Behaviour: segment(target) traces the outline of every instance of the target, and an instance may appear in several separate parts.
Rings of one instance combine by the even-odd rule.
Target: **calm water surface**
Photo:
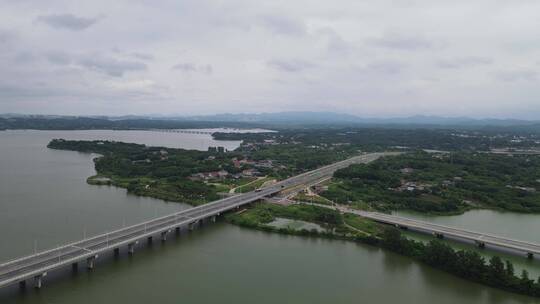
[[[110,259],[102,256],[92,274],[83,271],[76,275],[60,274],[46,277],[45,288],[37,292],[31,289],[21,294],[14,288],[0,291],[0,303],[135,303],[404,303],[465,303],[540,303],[540,300],[519,296],[485,287],[459,279],[417,263],[409,259],[376,248],[352,243],[277,235],[244,229],[223,223],[218,223],[168,241],[165,245],[156,244],[150,248],[139,248],[133,258]],[[156,145],[205,150],[209,146],[223,146],[233,150],[239,142],[215,142],[207,135],[178,134],[124,131],[0,131],[0,230],[2,234],[0,245],[0,261],[33,252],[36,242],[38,250],[101,232],[189,207],[181,204],[127,195],[124,189],[86,185],[85,179],[94,173],[91,155],[74,152],[50,150],[45,147],[51,138],[86,139],[110,139]],[[476,230],[487,229],[492,233],[520,231],[522,225],[506,223],[515,221],[515,214],[494,214]],[[469,218],[464,215],[462,224],[485,220],[483,216]],[[538,227],[531,223],[524,231]]]

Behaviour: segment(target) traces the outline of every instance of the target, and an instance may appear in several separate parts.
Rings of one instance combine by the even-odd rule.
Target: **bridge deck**
[[[536,244],[531,242],[527,242],[473,231],[420,221],[412,219],[396,216],[372,212],[363,212],[361,211],[357,213],[364,217],[372,219],[376,221],[424,231],[471,241],[488,245],[493,245],[499,247],[510,249],[533,254],[540,254],[540,244]]]

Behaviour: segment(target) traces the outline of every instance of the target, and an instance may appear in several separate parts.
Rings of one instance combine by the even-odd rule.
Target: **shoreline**
[[[341,234],[336,228],[329,231],[321,232],[315,229],[308,230],[304,229],[280,228],[268,225],[263,222],[240,221],[239,217],[245,216],[246,213],[259,207],[257,206],[244,209],[239,212],[227,215],[226,220],[227,222],[240,227],[267,232],[287,235],[350,241],[364,244],[387,250],[412,259],[417,262],[421,263],[467,281],[470,281],[501,290],[530,297],[535,299],[540,298],[540,278],[536,281],[528,278],[528,274],[525,269],[521,277],[507,273],[506,281],[502,282],[492,281],[489,273],[496,264],[501,263],[503,271],[509,271],[505,266],[501,258],[495,254],[488,262],[474,251],[466,250],[458,250],[439,240],[433,240],[427,243],[410,239],[403,235],[400,230],[390,226],[385,226],[383,234],[375,236],[365,231],[356,229],[344,221],[344,226],[349,226],[349,234],[343,230]],[[461,258],[463,255],[477,260],[476,264],[481,263],[483,270],[475,274],[473,269],[469,276],[442,264],[448,256],[457,256]],[[419,252],[427,251],[432,248],[437,248],[448,255],[439,261],[431,262],[426,256]],[[284,217],[291,220],[306,220],[302,218]],[[395,247],[394,242],[399,242],[400,246]],[[510,264],[512,262],[506,261],[506,267]],[[523,286],[530,286],[524,290]],[[350,233],[354,229],[356,233]]]

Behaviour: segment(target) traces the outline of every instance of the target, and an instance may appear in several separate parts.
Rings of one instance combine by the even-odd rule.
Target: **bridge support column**
[[[115,258],[119,257],[120,253],[120,248],[114,248],[113,253],[114,251],[114,257],[117,257]]]
[[[215,215],[211,217],[211,220],[214,224],[216,221],[216,216]]]
[[[94,256],[88,257],[87,260],[87,269],[92,270],[94,268],[95,264],[95,260],[96,260],[98,256],[96,255]]]
[[[161,241],[164,242],[167,240],[167,234],[171,231],[169,230],[161,232]]]
[[[178,236],[181,232],[181,227],[176,227],[175,230],[175,232]]]
[[[48,273],[44,273],[39,275],[34,276],[34,286],[36,289],[40,289],[42,286],[42,280],[47,274]]]
[[[433,234],[436,238],[441,239],[445,238],[443,237],[445,236],[441,233],[434,232]]]
[[[153,241],[153,237],[152,236],[148,236],[147,239],[147,244],[150,245],[151,245]]]
[[[485,248],[485,243],[481,241],[475,241],[476,245],[480,248]]]
[[[71,264],[72,268],[72,272],[74,273],[78,272],[78,264],[79,263],[75,262]]]
[[[128,246],[128,253],[129,255],[133,255],[134,254],[135,244],[136,243],[129,243]]]
[[[26,280],[22,280],[24,281],[19,281],[19,288],[22,290],[26,289]]]
[[[527,258],[529,259],[533,259],[534,258],[534,254],[530,252],[528,253],[527,254]]]

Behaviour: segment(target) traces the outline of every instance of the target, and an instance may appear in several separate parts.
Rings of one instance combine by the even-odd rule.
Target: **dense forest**
[[[354,165],[336,172],[335,181],[323,195],[327,198],[341,203],[362,202],[377,210],[410,209],[422,212],[449,213],[461,212],[469,208],[497,208],[519,212],[540,212],[540,194],[536,189],[540,184],[540,156],[509,156],[484,153],[434,153],[418,152],[384,158],[367,165]]]
[[[487,151],[493,148],[523,148],[540,147],[538,135],[534,134],[518,135],[511,132],[507,133],[499,133],[492,130],[478,131],[465,130],[412,128],[406,129],[382,128],[367,128],[352,127],[348,128],[328,127],[321,128],[285,129],[275,133],[215,133],[214,138],[221,140],[243,140],[249,143],[262,143],[269,140],[273,140],[279,143],[301,143],[307,146],[330,147],[336,150],[355,151],[359,150],[366,151],[378,151],[398,148],[403,150],[428,149],[451,151]]]
[[[282,165],[278,171],[274,170],[273,175],[279,178],[285,178],[303,172],[315,169],[324,165],[330,164],[358,154],[356,150],[346,149],[348,150],[338,150],[311,146],[304,144],[279,144],[275,145],[259,145],[255,146],[247,145],[243,145],[235,151],[249,156],[255,160],[259,160],[270,159],[277,163]]]

